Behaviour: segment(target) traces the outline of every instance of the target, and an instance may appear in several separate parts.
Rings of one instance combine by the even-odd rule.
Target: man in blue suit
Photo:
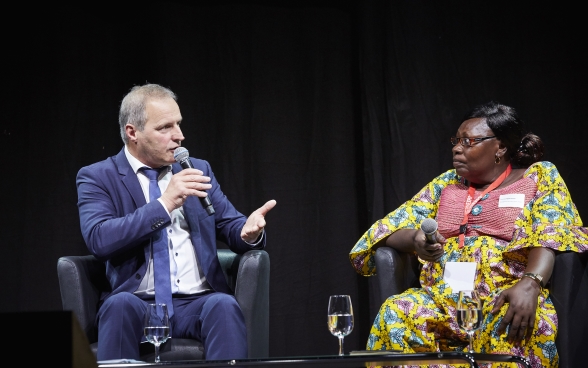
[[[271,199],[247,218],[238,212],[222,192],[207,161],[190,158],[192,168],[183,169],[174,159],[174,152],[184,139],[180,126],[182,119],[176,96],[170,89],[154,84],[133,87],[120,104],[119,121],[124,147],[117,155],[80,169],[76,179],[81,230],[89,251],[106,264],[106,273],[113,291],[102,296],[97,318],[98,336],[97,360],[126,359],[139,359],[139,342],[143,337],[143,317],[147,304],[164,298],[169,304],[172,337],[189,337],[203,341],[205,359],[238,359],[248,357],[245,324],[242,313],[226,282],[217,257],[216,240],[222,240],[233,251],[240,254],[252,249],[265,248],[265,216],[277,203]],[[198,199],[208,196],[214,208],[214,214],[207,213]]]

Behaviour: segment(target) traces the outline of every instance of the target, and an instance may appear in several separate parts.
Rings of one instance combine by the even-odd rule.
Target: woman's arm
[[[551,276],[553,269],[555,261],[555,251],[551,249],[547,248],[534,248],[529,251],[528,263],[524,273],[531,273],[539,275],[542,277],[542,283],[544,287],[549,280]]]
[[[499,335],[504,333],[508,325],[510,325],[509,333],[506,338],[509,342],[520,341],[526,336],[529,338],[534,328],[536,311],[538,304],[538,297],[541,292],[541,287],[533,278],[527,277],[522,277],[515,285],[510,288],[503,291],[497,299],[491,313],[495,313],[499,311],[505,302],[509,304],[507,311],[500,324],[497,331]],[[537,247],[529,250],[528,263],[524,273],[540,274],[543,278],[543,286],[548,281],[552,273],[555,260],[555,252],[548,248]]]
[[[440,175],[424,187],[412,198],[393,211],[388,214],[383,218],[375,222],[361,237],[355,244],[349,254],[350,260],[355,270],[360,274],[366,276],[374,275],[376,272],[374,259],[376,248],[387,244],[388,239],[391,235],[403,229],[408,231],[417,229],[424,218],[433,218],[436,216],[441,192],[446,186],[458,183],[458,178],[453,168]],[[404,233],[399,239],[399,249],[407,249],[412,252],[411,243],[414,247],[414,241],[402,241]],[[390,240],[394,245],[394,238]]]

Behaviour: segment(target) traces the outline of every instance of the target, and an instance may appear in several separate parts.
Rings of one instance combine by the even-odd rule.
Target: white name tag
[[[504,195],[500,195],[499,200],[498,207],[511,207],[522,208],[524,207],[524,203],[525,195],[523,194],[508,194]]]

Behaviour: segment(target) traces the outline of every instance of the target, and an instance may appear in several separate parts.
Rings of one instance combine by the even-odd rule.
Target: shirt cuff
[[[252,246],[252,248],[254,248],[258,246],[262,241],[264,237],[265,233],[265,229],[262,229],[262,233],[259,236],[256,242],[252,243],[248,242],[244,240],[243,241],[248,244]]]
[[[170,217],[171,219],[171,215],[170,213],[167,209],[164,203],[161,198],[158,198],[157,201],[159,201],[163,207],[164,209]]]

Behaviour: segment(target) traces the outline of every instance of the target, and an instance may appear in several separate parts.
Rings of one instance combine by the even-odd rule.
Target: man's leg
[[[172,319],[172,336],[194,338],[202,342],[204,346],[204,359],[212,360],[245,359],[248,355],[246,326],[242,312],[237,302],[233,296],[222,293],[216,292],[193,298],[174,298],[174,315]]]
[[[98,340],[97,361],[116,359],[139,359],[139,346],[143,333],[143,319],[145,312],[147,303],[134,295],[130,293],[119,293],[108,298],[98,311]]]

